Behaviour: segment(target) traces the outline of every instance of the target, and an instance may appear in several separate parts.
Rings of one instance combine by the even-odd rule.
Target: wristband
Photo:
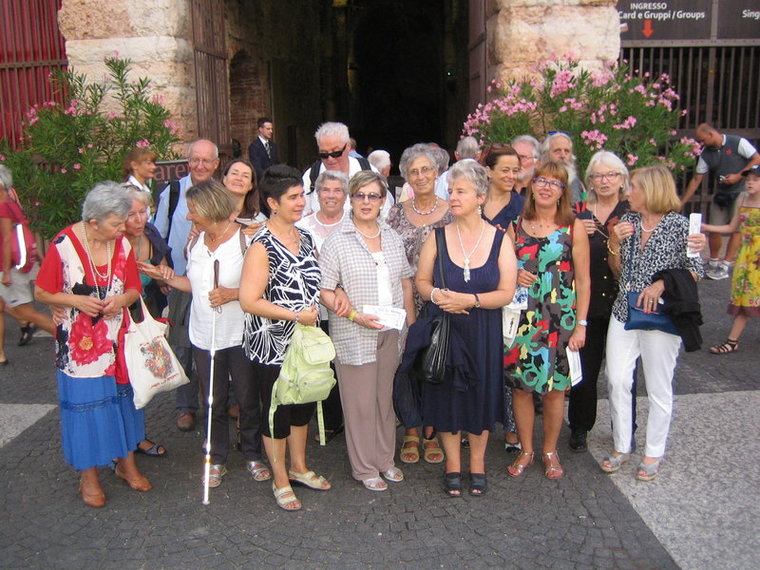
[[[430,298],[431,302],[432,302],[436,305],[438,305],[438,303],[434,300],[434,296],[435,292],[440,290],[439,288],[435,287],[431,290]]]
[[[588,321],[584,319],[577,321],[577,325],[583,326],[586,327],[588,326]]]
[[[356,310],[352,310],[349,314],[347,318],[351,321],[354,322],[355,318],[358,313]]]
[[[480,308],[481,306],[480,300],[478,294],[474,293],[473,294],[475,298],[475,303],[473,307],[474,308]]]

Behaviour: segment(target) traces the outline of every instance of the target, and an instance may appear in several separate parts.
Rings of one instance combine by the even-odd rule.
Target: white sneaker
[[[725,279],[729,277],[728,271],[724,265],[719,263],[716,267],[711,264],[706,271],[705,274],[709,279],[714,280],[720,280]]]

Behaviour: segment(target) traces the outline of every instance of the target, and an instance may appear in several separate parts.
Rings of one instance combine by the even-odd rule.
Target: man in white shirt
[[[219,165],[218,147],[212,142],[205,139],[198,139],[190,145],[188,154],[189,174],[175,183],[171,183],[161,192],[153,223],[171,248],[171,254],[174,270],[177,275],[184,275],[186,270],[186,260],[184,252],[193,223],[187,220],[188,209],[185,195],[188,189],[195,185],[212,178]],[[198,409],[198,377],[192,373],[192,352],[187,332],[190,295],[176,290],[170,293],[169,301],[170,319],[174,324],[169,333],[169,340],[173,350],[185,369],[190,382],[176,390],[177,426],[181,431],[189,431],[193,429]]]
[[[364,158],[358,159],[350,156],[350,136],[348,128],[345,124],[336,122],[325,122],[314,132],[318,148],[319,160],[303,173],[303,183],[306,196],[306,207],[303,214],[305,216],[320,209],[317,193],[315,189],[316,178],[325,170],[335,170],[345,173],[349,178],[361,170],[369,170],[378,171]],[[393,202],[392,198],[387,198],[381,212],[382,217],[386,217]],[[345,207],[346,211],[350,209],[350,204],[347,200]]]

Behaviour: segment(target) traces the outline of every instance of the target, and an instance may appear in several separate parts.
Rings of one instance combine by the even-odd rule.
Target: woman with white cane
[[[191,291],[193,295],[189,327],[189,334],[202,389],[209,397],[208,436],[203,484],[211,488],[219,486],[226,471],[225,465],[229,449],[229,419],[226,407],[230,383],[240,406],[241,449],[246,461],[247,470],[256,482],[271,479],[271,470],[262,462],[261,419],[261,400],[258,386],[253,380],[252,364],[243,351],[242,344],[245,317],[238,300],[238,291],[248,238],[241,232],[241,226],[232,220],[235,206],[234,199],[224,187],[213,181],[206,181],[189,189],[186,195],[189,212],[187,216],[200,233],[187,246],[187,276],[173,277],[167,280],[168,285],[184,291]],[[149,274],[157,268],[141,263],[141,270]]]

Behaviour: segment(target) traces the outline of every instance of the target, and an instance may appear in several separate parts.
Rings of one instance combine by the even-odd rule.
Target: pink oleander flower
[[[76,170],[80,170],[81,168],[81,164],[77,163],[74,163],[72,166],[73,169]]]
[[[628,153],[626,156],[627,160],[626,161],[628,166],[632,166],[635,165],[638,160],[638,156]]]
[[[61,168],[60,171],[61,174],[66,174],[68,172],[66,168]]]
[[[82,148],[78,148],[78,152],[79,154],[83,154],[84,153],[84,149]]]
[[[137,141],[136,146],[139,147],[148,147],[150,146],[150,142],[146,139],[141,139],[143,140]]]
[[[93,144],[89,143],[86,145],[88,149],[92,149],[93,148]]]
[[[4,155],[0,154],[0,161],[5,161],[6,159],[6,157]]]

